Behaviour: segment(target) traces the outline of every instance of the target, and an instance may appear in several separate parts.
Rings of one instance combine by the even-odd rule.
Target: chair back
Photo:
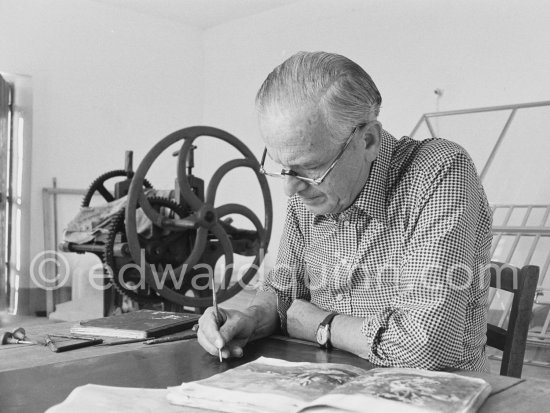
[[[529,265],[519,268],[504,263],[492,262],[490,269],[490,287],[503,290],[513,293],[512,305],[510,309],[508,325],[507,329],[488,323],[487,334],[487,345],[503,351],[500,375],[521,378],[529,325],[532,314],[532,309],[539,276],[539,266]]]

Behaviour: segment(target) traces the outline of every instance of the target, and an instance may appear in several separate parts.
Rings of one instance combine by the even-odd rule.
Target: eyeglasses
[[[361,123],[353,128],[343,147],[328,168],[322,175],[317,178],[310,178],[302,176],[290,169],[282,169],[280,173],[269,172],[265,170],[264,165],[266,158],[267,152],[267,148],[265,148],[261,159],[260,168],[260,173],[267,176],[279,178],[284,178],[288,175],[312,185],[318,185],[322,184],[331,171],[332,171],[350,144],[353,138],[356,131],[367,124]]]

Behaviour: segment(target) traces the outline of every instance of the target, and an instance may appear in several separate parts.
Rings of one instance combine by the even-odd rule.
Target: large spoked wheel
[[[86,193],[82,201],[81,207],[89,207],[92,199],[96,195],[100,195],[106,203],[111,202],[115,200],[115,196],[105,185],[106,181],[110,180],[114,178],[119,178],[121,177],[128,178],[128,172],[124,170],[114,170],[103,174],[93,181]],[[152,189],[152,185],[145,179],[143,182],[144,187],[148,189]]]
[[[233,296],[252,280],[267,250],[272,228],[272,203],[268,183],[264,176],[259,173],[259,163],[248,147],[231,134],[213,127],[196,126],[183,129],[170,134],[154,146],[145,157],[136,171],[130,187],[126,212],[126,233],[132,260],[143,268],[147,284],[164,298],[173,303],[185,306],[204,308],[212,305],[212,297],[194,297],[185,295],[178,291],[159,284],[158,280],[162,274],[154,274],[149,263],[143,262],[136,221],[136,210],[140,207],[155,226],[172,230],[187,231],[195,231],[196,235],[191,252],[183,264],[174,270],[175,275],[187,277],[191,276],[193,268],[199,263],[207,245],[209,232],[216,237],[223,250],[226,264],[222,282],[216,293],[218,302],[225,301]],[[177,178],[181,196],[194,213],[183,219],[172,219],[159,214],[150,204],[142,190],[145,177],[151,166],[161,153],[175,143],[184,140],[179,152]],[[223,141],[233,146],[243,155],[245,159],[234,159],[223,164],[213,175],[207,188],[204,202],[198,198],[189,184],[187,172],[187,160],[194,140],[200,136],[209,136]],[[230,171],[240,167],[252,168],[257,178],[263,195],[265,216],[263,224],[253,211],[243,205],[230,203],[214,208],[216,192],[221,179]],[[252,222],[256,229],[259,247],[252,265],[238,282],[231,284],[233,273],[233,250],[231,242],[219,219],[231,214],[240,214]]]

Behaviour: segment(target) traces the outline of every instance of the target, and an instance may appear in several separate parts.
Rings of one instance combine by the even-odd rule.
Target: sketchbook
[[[282,360],[261,357],[254,361],[202,380],[186,383],[169,390],[167,397],[171,404],[231,413],[236,412],[319,412],[323,411],[362,412],[476,412],[491,392],[491,386],[484,380],[452,373],[402,368],[378,368],[367,371],[350,365],[326,363],[290,362]]]
[[[83,321],[78,324],[71,327],[70,332],[75,334],[110,337],[142,339],[180,332],[189,329],[201,318],[199,314],[182,313],[148,310],[139,310],[132,312],[126,313],[119,315]]]

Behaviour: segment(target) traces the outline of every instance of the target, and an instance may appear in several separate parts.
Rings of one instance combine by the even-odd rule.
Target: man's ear
[[[363,132],[363,139],[365,143],[365,148],[367,152],[367,157],[371,162],[375,160],[378,155],[380,144],[382,129],[381,123],[377,121],[371,121],[365,126],[365,130]]]

